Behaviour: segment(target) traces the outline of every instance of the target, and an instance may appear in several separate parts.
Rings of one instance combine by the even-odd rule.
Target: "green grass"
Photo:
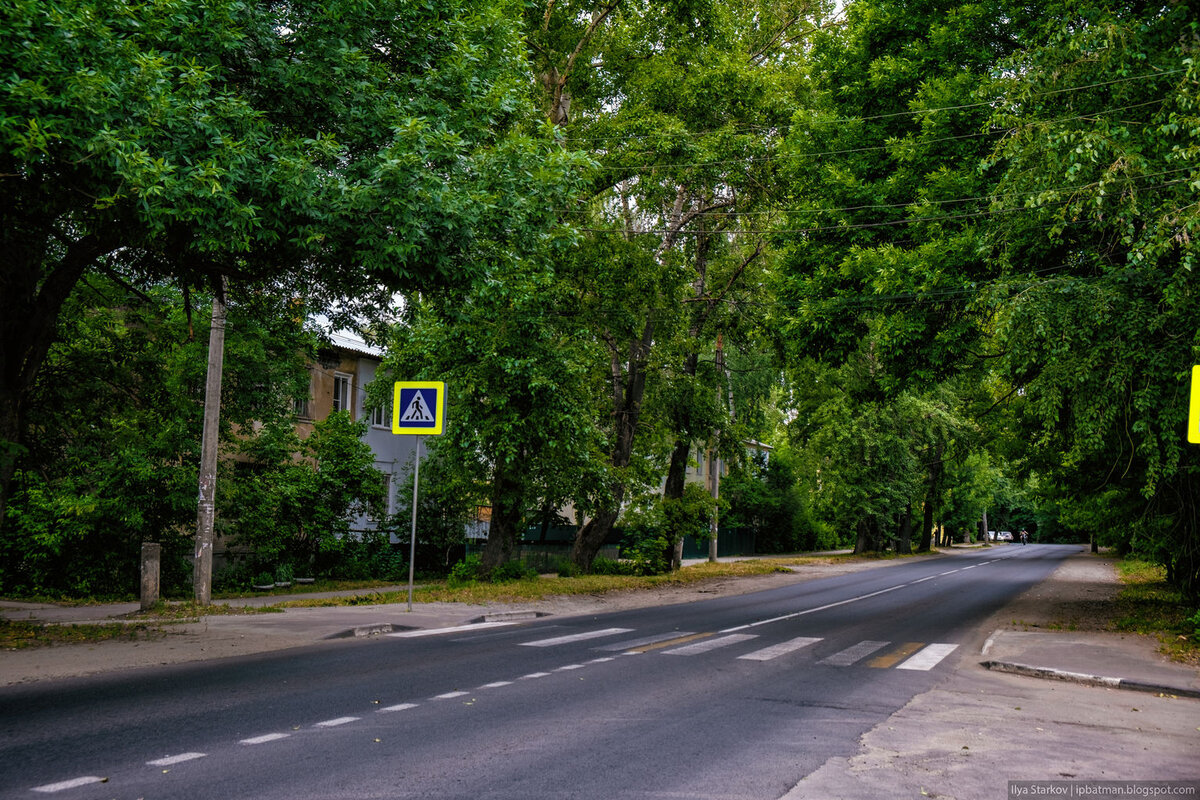
[[[223,600],[250,597],[268,597],[276,595],[291,595],[346,590],[371,589],[398,585],[399,581],[363,580],[339,580],[319,579],[311,584],[299,584],[294,582],[288,587],[276,587],[270,590],[258,591],[249,589],[236,591],[213,592],[213,600]]]
[[[205,606],[198,605],[193,601],[161,601],[149,609],[126,615],[126,619],[174,622],[192,621],[204,616],[235,615],[244,615],[264,613],[281,613],[282,609],[277,605],[267,606],[231,606],[227,604],[212,604]]]
[[[427,582],[414,590],[414,602],[455,602],[478,604],[537,601],[552,596],[597,595],[615,592],[688,585],[715,578],[762,575],[788,571],[784,564],[771,560],[748,560],[728,563],[707,563],[686,567],[673,574],[650,576],[584,575],[570,578],[548,576],[502,583],[477,583],[452,588],[443,581]],[[282,603],[283,607],[322,607],[395,603],[407,601],[407,590],[351,597],[295,600]]]
[[[1135,559],[1126,559],[1118,563],[1119,575],[1125,586],[1117,596],[1114,627],[1118,630],[1158,636],[1163,643],[1165,651],[1174,658],[1194,664],[1200,664],[1200,641],[1195,624],[1189,621],[1195,611],[1185,601],[1180,591],[1166,582],[1164,567]]]
[[[37,622],[13,621],[0,619],[0,649],[13,650],[61,644],[92,643],[106,641],[142,641],[161,633],[161,629],[151,624],[126,624],[117,622],[100,624],[50,625]]]

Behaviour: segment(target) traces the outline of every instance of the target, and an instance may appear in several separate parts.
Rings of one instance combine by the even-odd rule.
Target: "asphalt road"
[[[750,595],[609,614],[340,642],[253,657],[0,689],[0,798],[120,798],[462,798],[481,799],[778,798],[832,756],[854,753],[859,736],[947,677],[980,634],[976,627],[1004,603],[1050,573],[1072,549],[1031,544],[910,562]]]

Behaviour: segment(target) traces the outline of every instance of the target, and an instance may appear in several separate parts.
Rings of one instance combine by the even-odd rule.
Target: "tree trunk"
[[[934,511],[939,491],[943,466],[942,461],[942,454],[939,448],[936,461],[929,466],[926,494],[923,511],[923,521],[920,542],[918,546],[918,552],[929,552],[932,544]]]
[[[571,561],[585,571],[589,570],[596,556],[611,532],[619,515],[620,504],[617,503],[616,509],[605,510],[595,516],[578,531],[572,548]]]
[[[513,474],[511,465],[497,464],[494,473],[492,487],[492,514],[487,541],[483,549],[481,561],[484,572],[489,573],[500,565],[513,560],[521,533],[520,529],[524,510],[521,503],[520,484]]]
[[[588,572],[599,550],[611,532],[619,516],[626,492],[625,479],[620,475],[630,463],[645,392],[647,359],[652,345],[655,328],[654,315],[652,311],[648,316],[640,339],[630,344],[628,360],[623,379],[617,354],[613,354],[612,372],[614,413],[614,442],[610,462],[617,476],[612,484],[608,507],[603,509],[578,531],[572,549],[571,559],[583,572]]]
[[[854,549],[854,554],[861,554],[866,552],[869,545],[869,535],[867,523],[865,519],[860,519],[856,524],[856,541]]]
[[[896,551],[898,554],[907,555],[912,552],[912,546],[911,542],[912,532],[912,504],[909,503],[900,517],[900,522],[896,539]]]
[[[97,235],[89,235],[70,243],[58,264],[47,273],[42,268],[45,258],[43,238],[22,231],[21,226],[12,226],[0,233],[6,257],[10,259],[0,276],[3,288],[0,292],[0,532],[3,527],[24,433],[24,408],[58,331],[58,320],[62,307],[89,266],[112,248],[107,241]]]

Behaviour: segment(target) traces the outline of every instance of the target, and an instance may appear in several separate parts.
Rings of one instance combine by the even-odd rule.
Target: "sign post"
[[[446,397],[444,382],[396,382],[394,386],[392,430],[395,435],[413,435],[416,443],[414,454],[414,479],[410,541],[409,577],[407,610],[411,613],[414,581],[417,509],[421,436],[440,435],[444,432]]]

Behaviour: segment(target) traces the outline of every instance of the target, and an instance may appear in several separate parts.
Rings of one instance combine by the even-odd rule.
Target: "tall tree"
[[[61,308],[82,275],[93,273],[170,278],[187,287],[212,285],[226,275],[237,292],[252,284],[326,304],[339,297],[341,313],[386,306],[387,290],[460,281],[477,269],[476,252],[484,242],[521,249],[526,219],[542,214],[560,174],[545,167],[554,160],[551,141],[530,128],[526,61],[513,3],[460,0],[432,4],[399,0],[341,0],[329,3],[247,3],[231,0],[197,4],[18,0],[4,5],[0,45],[0,236],[9,256],[0,268],[0,524],[22,443],[30,393],[57,329]]]
[[[719,317],[738,313],[732,302],[748,267],[758,266],[760,241],[742,216],[758,207],[770,182],[768,159],[776,127],[791,113],[788,63],[798,49],[793,42],[811,28],[817,3],[767,2],[742,4],[630,2],[548,3],[541,13],[527,15],[528,39],[541,73],[548,119],[566,128],[568,145],[592,151],[600,162],[588,206],[578,208],[591,239],[575,261],[597,339],[608,349],[603,366],[608,389],[601,415],[608,420],[608,486],[586,503],[593,512],[576,539],[572,557],[585,570],[610,533],[631,490],[648,428],[645,411],[657,375],[664,369],[686,384],[698,378],[696,363],[722,328]],[[674,474],[682,474],[690,441],[680,445]],[[666,434],[667,446],[691,437],[693,428]],[[670,491],[682,490],[681,482],[672,481]],[[699,395],[682,391],[689,401]]]
[[[1140,551],[1166,565],[1169,577],[1194,597],[1200,593],[1200,522],[1196,492],[1200,456],[1184,437],[1187,374],[1200,355],[1200,306],[1197,302],[1195,241],[1200,225],[1196,201],[1200,131],[1196,87],[1200,26],[1193,5],[1181,3],[1130,3],[1113,8],[1087,4],[1045,44],[1015,55],[998,74],[1007,101],[994,119],[1009,134],[995,150],[994,169],[1001,172],[991,242],[1004,275],[992,288],[998,368],[1007,382],[1002,391],[1021,398],[1036,468],[1064,489],[1059,504],[1063,521],[1096,527],[1106,542]]]

